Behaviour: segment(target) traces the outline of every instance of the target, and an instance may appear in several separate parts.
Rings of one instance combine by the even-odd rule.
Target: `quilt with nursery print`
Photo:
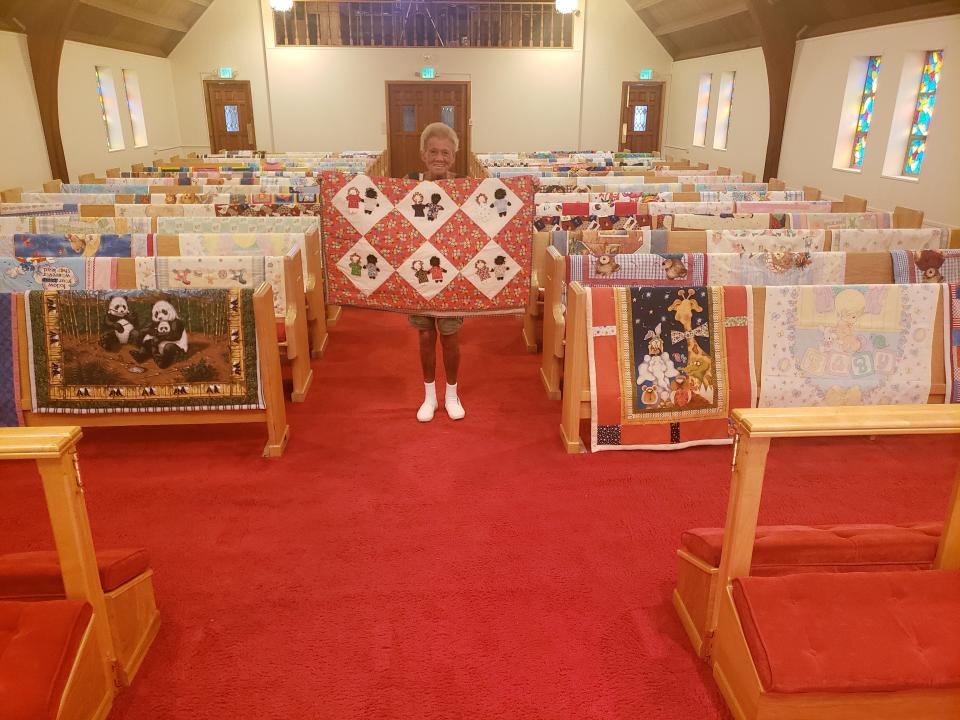
[[[528,177],[447,180],[437,182],[325,173],[322,178],[324,255],[329,303],[436,316],[454,316],[519,312],[525,305],[529,295],[530,280],[534,182]]]

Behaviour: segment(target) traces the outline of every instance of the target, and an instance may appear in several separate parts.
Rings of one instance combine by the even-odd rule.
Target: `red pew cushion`
[[[53,720],[57,715],[61,698],[83,637],[92,616],[91,607],[86,602],[59,600],[42,602],[0,602],[0,707],[4,720]]]
[[[926,569],[932,566],[942,529],[941,522],[926,522],[900,526],[881,524],[859,524],[800,526],[761,526],[757,528],[751,574],[773,575],[798,572],[869,569],[874,570]],[[715,567],[719,568],[724,528],[701,528],[683,532],[681,546],[690,553]]]
[[[773,577],[746,577],[733,580],[733,597],[751,655],[765,691],[777,693],[821,692],[880,692],[915,689],[960,688],[960,571],[900,571],[856,573],[811,573]]]
[[[278,341],[282,343],[286,341],[286,326],[284,321],[276,321],[276,326]]]
[[[62,598],[65,593],[57,553],[52,551],[0,554],[0,598]],[[99,550],[96,554],[101,586],[106,593],[114,590],[147,570],[149,566],[149,555],[142,549]]]

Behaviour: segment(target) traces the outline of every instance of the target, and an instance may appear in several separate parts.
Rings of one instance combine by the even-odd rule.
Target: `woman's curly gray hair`
[[[459,148],[459,138],[454,130],[444,123],[440,122],[435,122],[426,126],[421,134],[420,143],[420,152],[425,151],[427,143],[431,138],[436,137],[450,141],[453,145],[455,153]]]

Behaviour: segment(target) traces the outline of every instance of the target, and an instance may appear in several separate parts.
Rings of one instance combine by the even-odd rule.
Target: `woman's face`
[[[421,154],[421,158],[427,171],[433,176],[443,176],[450,172],[455,162],[455,151],[453,143],[447,138],[432,135],[428,140]]]

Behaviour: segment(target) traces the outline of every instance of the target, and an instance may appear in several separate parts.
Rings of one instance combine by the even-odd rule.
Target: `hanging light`
[[[574,13],[577,9],[578,0],[556,0],[555,5],[556,11],[562,14],[569,14]]]
[[[291,10],[293,6],[293,0],[270,0],[270,4],[271,8],[275,11],[281,12],[285,12]]]

